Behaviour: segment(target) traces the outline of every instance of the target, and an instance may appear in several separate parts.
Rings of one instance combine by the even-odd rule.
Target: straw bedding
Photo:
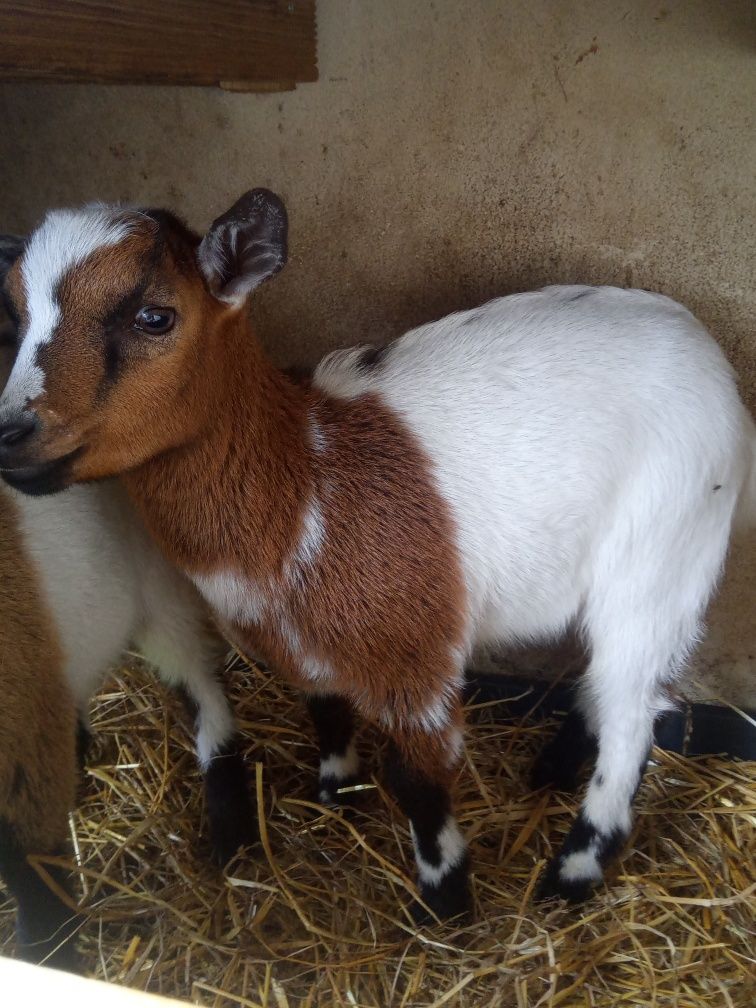
[[[541,867],[567,829],[576,804],[569,796],[529,792],[528,770],[549,726],[501,723],[492,705],[470,710],[467,755],[456,790],[459,819],[472,848],[476,907],[473,923],[415,929],[406,910],[414,892],[412,854],[405,822],[380,784],[381,739],[367,730],[362,736],[365,787],[350,813],[325,811],[313,801],[317,755],[309,725],[297,698],[262,669],[229,660],[229,685],[254,764],[252,783],[261,798],[262,848],[233,863],[225,879],[210,866],[198,835],[203,819],[201,783],[194,764],[190,724],[180,706],[138,669],[119,671],[100,696],[93,718],[97,739],[72,825],[89,918],[81,937],[86,966],[97,977],[214,1006],[407,1008],[618,1005],[741,1008],[756,1004],[756,871],[756,792],[753,764],[690,760],[656,752],[638,800],[638,825],[627,852],[610,877],[610,886],[579,910],[534,906],[530,897]],[[12,906],[0,896],[0,947],[11,946]]]

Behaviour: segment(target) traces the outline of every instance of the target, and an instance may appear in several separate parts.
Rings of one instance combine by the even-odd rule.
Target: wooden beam
[[[3,1004],[13,1008],[23,1005],[75,1006],[79,1008],[190,1008],[188,1002],[165,998],[120,986],[84,978],[60,971],[0,957],[0,989],[3,995]]]
[[[267,89],[290,89],[294,83],[317,80],[315,0],[116,0],[109,2],[85,0],[0,0],[0,80],[30,80],[201,85],[217,85],[226,81],[253,91],[257,83]]]

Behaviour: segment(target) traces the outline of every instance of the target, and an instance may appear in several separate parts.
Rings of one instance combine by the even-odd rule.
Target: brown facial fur
[[[76,717],[74,703],[63,677],[61,656],[55,630],[42,598],[36,575],[23,547],[15,507],[8,493],[0,490],[0,665],[0,816],[9,822],[20,846],[33,854],[56,851],[66,839],[68,811],[74,806],[76,779]]]
[[[62,319],[50,339],[39,347],[36,361],[45,375],[45,392],[30,403],[42,422],[42,433],[34,439],[32,463],[53,460],[80,448],[80,454],[71,471],[71,482],[112,475],[182,441],[196,420],[200,404],[183,396],[185,380],[197,367],[202,336],[193,327],[216,303],[202,286],[192,252],[198,240],[175,219],[160,213],[160,223],[148,217],[141,218],[135,231],[119,244],[97,250],[63,276],[55,293]],[[142,304],[175,307],[177,315],[175,327],[161,337],[142,333],[132,327],[133,315]],[[28,323],[20,261],[10,271],[5,284],[20,318],[22,331]],[[134,305],[129,306],[127,296],[135,291]]]

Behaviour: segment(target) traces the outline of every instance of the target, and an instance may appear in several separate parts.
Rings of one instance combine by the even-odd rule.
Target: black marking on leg
[[[26,851],[18,843],[13,825],[0,816],[0,874],[17,903],[17,936],[19,956],[25,960],[74,971],[78,969],[78,957],[75,945],[75,935],[83,919],[82,915],[73,913],[29,864]],[[44,866],[46,870],[58,886],[67,893],[71,892],[68,874],[59,866]]]
[[[393,741],[389,746],[386,759],[385,770],[387,782],[402,811],[411,821],[419,854],[429,865],[438,866],[441,862],[441,854],[438,847],[437,838],[451,811],[450,795],[447,789],[433,782],[404,761]]]
[[[239,739],[235,736],[212,756],[205,774],[205,794],[213,859],[223,867],[238,852],[239,848],[253,845],[258,839],[255,807],[250,794],[245,763]]]
[[[546,744],[536,760],[531,777],[532,786],[536,789],[547,786],[563,791],[574,792],[577,788],[581,770],[586,763],[597,756],[597,739],[588,732],[584,716],[578,710],[572,709],[559,727],[555,736]]]
[[[583,902],[598,883],[597,879],[586,878],[566,879],[561,874],[565,862],[570,855],[591,851],[602,870],[621,851],[626,839],[626,834],[618,828],[608,833],[602,833],[588,821],[585,812],[581,809],[559,852],[548,864],[539,882],[536,893],[536,900],[544,900],[554,896],[560,896],[570,903]]]
[[[330,755],[344,756],[354,735],[354,720],[353,707],[349,701],[335,693],[325,695],[311,695],[307,697],[307,707],[314,724],[318,740],[320,759],[325,761]]]
[[[306,701],[308,710],[316,730],[321,766],[333,757],[340,758],[346,757],[354,738],[354,713],[352,703],[337,694],[318,695],[314,694],[307,697]],[[339,793],[339,789],[350,787],[358,782],[358,778],[352,774],[340,777],[333,774],[324,774],[319,771],[317,796],[320,803],[338,806],[353,805],[358,797],[356,792]]]
[[[409,910],[416,924],[430,923],[432,919],[425,907],[428,907],[439,920],[446,920],[463,915],[467,915],[471,912],[472,900],[469,874],[470,864],[469,852],[465,852],[464,857],[446,873],[438,885],[431,885],[427,883],[420,883],[420,894],[423,903],[414,903]]]
[[[406,762],[394,743],[390,743],[385,766],[387,782],[404,814],[410,819],[417,856],[430,868],[440,868],[443,864],[444,855],[439,843],[439,836],[449,821],[451,813],[451,801],[448,789],[434,782]],[[471,894],[469,876],[469,853],[465,850],[460,860],[453,864],[435,884],[421,878],[420,890],[423,901],[439,919],[447,919],[469,911],[471,906]],[[420,904],[412,909],[413,917],[418,923],[428,919],[428,913]]]

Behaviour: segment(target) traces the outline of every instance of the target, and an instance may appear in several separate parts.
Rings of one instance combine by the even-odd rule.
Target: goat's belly
[[[534,585],[494,585],[487,598],[473,612],[471,623],[471,647],[539,642],[555,639],[562,634],[579,613],[583,599],[583,591],[577,584],[567,585],[559,583],[555,585],[542,584]]]

